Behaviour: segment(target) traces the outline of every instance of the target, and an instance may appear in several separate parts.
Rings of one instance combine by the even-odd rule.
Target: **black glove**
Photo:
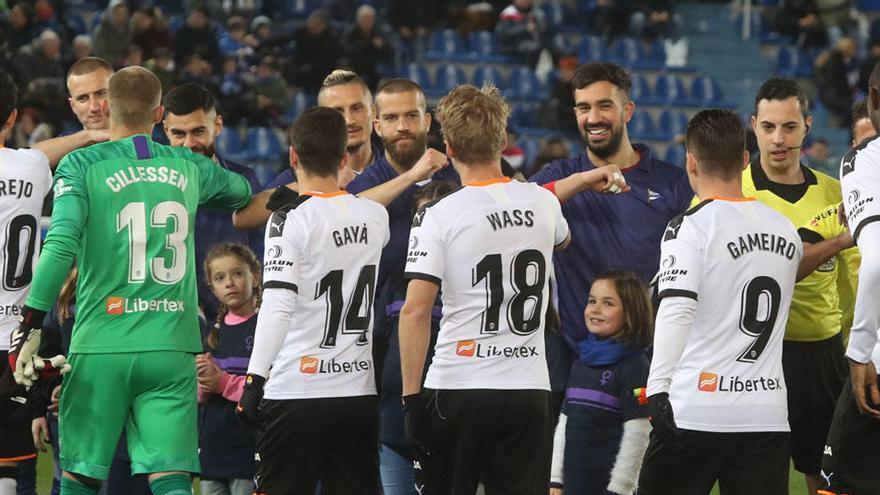
[[[267,210],[274,211],[283,206],[297,199],[299,195],[297,192],[292,190],[285,185],[283,185],[276,188],[270,196],[266,206]]]
[[[427,430],[428,413],[426,400],[422,393],[417,393],[402,397],[404,412],[404,427],[406,436],[412,446],[414,456],[417,461],[430,457],[430,451],[427,439],[428,435]]]
[[[673,409],[669,400],[668,393],[659,393],[648,397],[648,407],[650,416],[650,420],[654,432],[663,443],[671,447],[677,446],[678,440],[678,429],[675,423]]]
[[[266,379],[261,376],[253,374],[248,374],[242,395],[236,408],[236,411],[240,419],[246,424],[253,427],[260,427],[260,403],[263,397]]]

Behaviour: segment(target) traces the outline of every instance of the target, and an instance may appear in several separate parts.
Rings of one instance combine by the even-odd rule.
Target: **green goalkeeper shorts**
[[[176,471],[199,473],[197,418],[197,375],[194,357],[191,353],[172,351],[101,354],[73,354],[68,358],[72,369],[64,378],[60,399],[59,430],[61,468],[66,471],[97,479],[106,479],[122,430],[126,430],[132,473],[137,474]]]

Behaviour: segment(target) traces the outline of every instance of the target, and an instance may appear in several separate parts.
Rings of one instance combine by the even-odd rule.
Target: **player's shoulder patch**
[[[864,140],[846,153],[841,163],[840,176],[841,178],[854,171],[856,157],[860,151],[864,150],[869,144],[876,140],[879,136],[874,136]]]
[[[670,240],[676,239],[683,223],[686,217],[694,214],[705,206],[713,201],[711,198],[700,202],[674,218],[668,223],[663,240],[664,242]]]
[[[294,210],[303,203],[308,200],[311,196],[307,195],[301,195],[292,201],[280,207],[274,211],[270,217],[269,224],[269,237],[277,237],[281,236],[289,213]]]
[[[412,227],[420,227],[423,221],[425,214],[429,208],[433,207],[462,189],[460,186],[448,194],[430,201],[421,206],[416,212],[413,218]]]

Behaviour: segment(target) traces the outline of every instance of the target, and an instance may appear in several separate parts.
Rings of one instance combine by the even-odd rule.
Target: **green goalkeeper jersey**
[[[186,148],[165,146],[153,142],[144,134],[95,145],[68,154],[60,163],[56,173],[53,216],[26,305],[46,312],[53,306],[65,278],[75,258],[79,269],[76,299],[77,312],[70,349],[70,353],[104,353],[150,351],[201,352],[195,276],[193,229],[197,206],[202,205],[231,209],[243,207],[249,200],[252,191],[246,179],[216,165],[213,161]]]

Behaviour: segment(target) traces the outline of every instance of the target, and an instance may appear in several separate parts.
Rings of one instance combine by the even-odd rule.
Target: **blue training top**
[[[623,171],[628,184],[632,189],[629,193],[611,195],[588,191],[576,195],[562,205],[562,209],[571,231],[571,244],[567,249],[556,253],[554,259],[562,334],[574,355],[578,355],[577,343],[587,336],[583,316],[590,287],[595,277],[605,270],[618,269],[633,271],[646,282],[650,281],[658,270],[661,238],[668,222],[688,208],[693,196],[685,171],[654,158],[646,146],[638,144],[633,146],[641,157],[638,164]],[[544,184],[567,177],[574,173],[595,169],[585,152],[573,158],[556,160],[530,178],[532,182]]]

